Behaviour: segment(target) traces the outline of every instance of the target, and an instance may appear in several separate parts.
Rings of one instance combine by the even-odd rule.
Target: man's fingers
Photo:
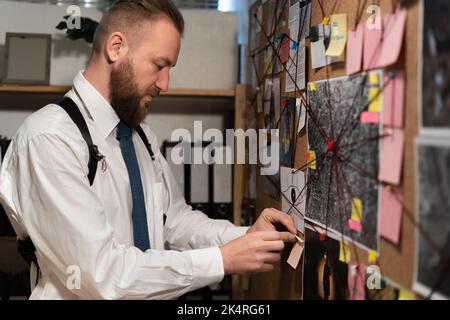
[[[265,241],[275,241],[282,240],[279,242],[287,242],[292,243],[296,241],[296,236],[293,234],[289,232],[268,231],[267,231],[263,231],[265,232],[259,232],[260,238]]]
[[[272,220],[272,222],[276,222],[280,223],[286,227],[288,231],[292,233],[293,234],[297,234],[297,231],[292,218],[287,214],[281,211],[271,208],[273,209],[268,209],[266,210],[270,210],[270,217]]]
[[[278,241],[266,241],[264,246],[263,249],[264,251],[273,252],[278,252],[283,250],[284,248],[284,242],[280,240],[276,240]]]
[[[263,267],[262,267],[260,272],[269,272],[273,271],[274,268],[273,265],[269,264],[264,264]]]
[[[275,263],[279,261],[280,261],[281,257],[279,253],[274,253],[268,252],[270,253],[265,253],[263,257],[264,263]]]
[[[267,241],[274,241],[281,240],[280,232],[276,231],[260,231],[258,233],[261,239]]]
[[[280,236],[280,239],[284,242],[286,242],[293,243],[297,241],[297,239],[295,235],[289,232],[279,232]]]

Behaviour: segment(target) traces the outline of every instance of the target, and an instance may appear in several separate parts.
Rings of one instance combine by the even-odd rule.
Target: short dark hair
[[[94,52],[100,51],[104,40],[110,33],[118,31],[124,32],[134,28],[138,28],[142,23],[155,21],[163,17],[168,18],[174,25],[180,34],[183,35],[184,31],[184,19],[181,13],[171,0],[117,0],[112,6],[104,15],[98,26],[94,37],[93,48]]]

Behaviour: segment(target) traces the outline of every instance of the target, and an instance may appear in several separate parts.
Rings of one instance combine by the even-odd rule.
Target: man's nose
[[[165,68],[159,73],[158,78],[156,84],[156,85],[162,93],[163,92],[167,92],[169,88],[169,81],[170,77],[169,72],[169,68]]]

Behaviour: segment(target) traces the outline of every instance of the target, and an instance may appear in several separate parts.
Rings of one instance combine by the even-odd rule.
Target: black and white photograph
[[[445,130],[450,132],[450,18],[450,2],[446,0],[425,0],[423,3],[423,24],[422,37],[423,41],[422,54],[422,87],[421,116],[423,129],[433,131]]]
[[[347,265],[339,260],[339,254],[340,246],[339,241],[333,239],[329,237],[321,242],[319,233],[314,231],[307,227],[305,230],[305,248],[304,252],[305,256],[304,272],[309,275],[303,279],[304,283],[303,294],[304,300],[346,300],[348,287],[347,285],[348,269]]]
[[[416,231],[416,254],[415,277],[415,286],[425,297],[432,293],[436,297],[450,299],[450,278],[448,274],[448,265],[443,258],[450,256],[450,203],[449,199],[450,189],[450,141],[424,137],[416,139],[417,172],[416,185],[417,195],[417,220],[422,227],[422,231]]]
[[[309,148],[315,152],[317,161],[316,170],[309,168],[308,173],[309,184],[307,199],[306,219],[344,235],[364,247],[370,249],[378,249],[377,233],[378,211],[378,182],[374,177],[378,175],[379,159],[379,140],[374,138],[379,134],[379,124],[362,124],[359,120],[361,112],[367,111],[369,102],[368,96],[369,82],[367,74],[335,79],[315,83],[316,91],[308,91],[311,114],[308,119],[308,138]],[[362,200],[364,215],[361,222],[362,228],[361,232],[354,232],[349,230],[347,221],[351,218],[352,208],[352,201],[355,197]]]
[[[297,230],[303,233],[304,227],[304,219],[306,203],[306,197],[305,174],[303,171],[292,169],[294,168],[280,167],[280,183],[282,195],[282,211],[288,213],[292,217]]]
[[[295,124],[296,116],[296,100],[293,98],[282,98],[281,105],[280,137],[280,163],[291,168],[293,165],[295,146],[296,141],[295,136],[296,122]]]

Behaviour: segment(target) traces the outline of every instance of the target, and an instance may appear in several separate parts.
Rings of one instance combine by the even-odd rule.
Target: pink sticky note
[[[403,43],[403,39],[405,28],[407,16],[407,9],[399,10],[392,14],[388,14],[383,17],[383,43],[381,47],[381,51],[378,63],[378,67],[385,67],[396,63],[400,55]]]
[[[403,128],[404,124],[404,111],[405,81],[405,77],[404,72],[393,72],[385,75],[384,79],[383,102],[383,124],[386,126],[401,128]]]
[[[364,29],[363,62],[363,66],[364,70],[368,70],[373,69],[378,67],[379,56],[381,52],[382,36],[382,30],[375,29],[371,30],[366,26],[362,29]]]
[[[381,151],[379,178],[382,181],[395,185],[399,185],[400,183],[403,162],[404,146],[405,138],[403,129],[389,129],[384,132],[387,133],[392,133],[388,136],[384,137],[381,141],[382,146]]]
[[[283,64],[288,62],[287,61],[289,60],[290,52],[290,45],[291,41],[289,37],[290,34],[289,29],[286,33],[286,35],[283,39],[281,45],[280,55],[281,61]]]
[[[362,226],[360,222],[349,219],[348,222],[348,226],[350,230],[360,233],[362,229]]]
[[[389,240],[395,244],[398,244],[400,235],[402,219],[403,205],[403,198],[402,194],[394,193],[395,191],[390,192],[387,187],[383,187],[381,191],[380,222],[380,235]]]
[[[348,264],[348,280],[349,300],[365,300],[365,295],[366,273],[366,268],[364,264]]]
[[[379,124],[380,122],[380,113],[367,112],[363,112],[361,115],[361,123],[366,124]]]
[[[355,31],[350,30],[348,33],[347,48],[347,76],[361,71],[363,54],[364,25],[365,24],[359,24]]]

